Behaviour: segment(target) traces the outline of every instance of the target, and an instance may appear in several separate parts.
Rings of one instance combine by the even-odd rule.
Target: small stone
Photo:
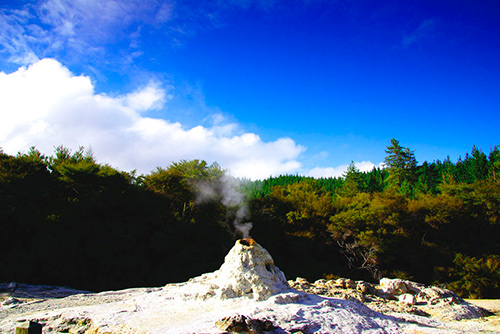
[[[15,334],[42,334],[42,325],[38,323],[31,321],[27,321],[22,324],[16,327],[15,332]]]
[[[301,277],[297,277],[295,282],[299,284],[310,284],[307,280],[307,279]]]
[[[276,328],[271,321],[267,320],[255,319],[250,318],[243,315],[236,315],[234,316],[226,317],[216,322],[216,326],[220,329],[226,332],[233,333],[249,333],[247,332],[258,334],[265,333],[271,331]]]
[[[405,294],[399,295],[398,300],[403,303],[409,305],[415,305],[416,303],[416,299],[414,295],[407,293]]]
[[[356,282],[354,280],[350,279],[346,279],[345,282],[345,287],[351,289],[355,289],[356,287]]]
[[[314,284],[314,285],[323,287],[325,286],[327,281],[324,279],[319,279],[315,281]]]
[[[344,278],[338,278],[335,282],[336,285],[342,288],[346,288],[346,279]]]
[[[12,306],[23,303],[23,302],[13,297],[10,297],[3,301],[1,305],[4,306]]]
[[[324,307],[331,307],[333,306],[330,300],[326,300],[322,301],[319,305],[319,306]]]
[[[247,319],[245,316],[241,315],[237,315],[229,317],[224,317],[223,319],[216,321],[216,326],[223,331],[240,333],[243,332],[247,332],[249,331],[249,327],[246,321]]]
[[[368,283],[363,281],[359,281],[356,286],[356,290],[364,294],[366,294],[371,293],[372,289],[372,288],[371,284]]]

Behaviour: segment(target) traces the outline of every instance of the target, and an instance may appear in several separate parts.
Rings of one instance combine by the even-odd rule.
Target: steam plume
[[[201,203],[216,199],[219,199],[222,204],[226,207],[229,216],[234,216],[233,225],[236,231],[242,234],[243,238],[250,238],[250,231],[254,225],[250,222],[245,222],[250,216],[250,210],[249,210],[245,195],[240,191],[239,184],[239,180],[230,175],[224,174],[222,176],[209,183],[205,182],[197,185],[198,193],[197,202]]]

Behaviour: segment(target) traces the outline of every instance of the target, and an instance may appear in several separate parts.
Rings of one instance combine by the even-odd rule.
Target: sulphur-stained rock
[[[40,334],[43,325],[43,333],[58,333],[87,334],[92,326],[92,320],[88,318],[83,316],[67,317],[61,316],[60,312],[55,314],[39,317],[33,319],[25,323],[31,323],[31,327],[35,323],[40,325]],[[35,333],[35,331],[29,331],[29,333]]]
[[[423,284],[401,279],[393,279],[385,278],[380,281],[381,285],[377,286],[367,282],[361,281],[356,282],[356,289],[349,288],[349,279],[341,278],[334,281],[317,280],[312,284],[301,278],[291,282],[291,286],[305,292],[319,294],[324,296],[362,302],[372,310],[391,315],[396,313],[422,316],[445,320],[474,319],[490,315],[487,311],[468,303],[449,290],[433,286],[427,286]]]
[[[264,333],[271,331],[275,328],[271,321],[267,320],[255,319],[242,315],[236,315],[234,316],[226,317],[220,320],[216,321],[216,326],[223,331],[231,333],[253,333],[257,334]]]
[[[250,331],[247,322],[247,317],[242,315],[234,315],[236,316],[226,317],[220,320],[216,321],[216,326],[223,331],[230,332],[242,333]]]
[[[305,284],[310,285],[312,284],[308,282],[307,279],[301,277],[297,277],[295,281],[296,283],[301,284]]]
[[[289,281],[290,287],[308,293],[321,295],[329,297],[341,298],[342,299],[359,302],[366,302],[366,297],[363,293],[352,288],[341,287],[337,282],[332,280],[318,280],[313,283],[310,283],[306,280],[302,278],[298,278],[294,281]],[[342,282],[344,285],[347,279],[342,279]],[[353,286],[351,283],[349,286]],[[349,280],[353,282],[355,281]]]
[[[289,286],[293,288],[296,288],[302,290],[311,288],[313,285],[304,278],[300,277],[297,277],[295,281],[293,280],[288,281]]]
[[[336,286],[336,285],[335,281],[330,279],[331,280],[327,280],[325,283],[325,286],[330,289]]]
[[[335,282],[336,286],[340,287],[341,288],[346,288],[345,281],[347,279],[343,278],[338,278]]]
[[[356,287],[356,282],[351,279],[345,278],[340,278],[335,281],[335,285],[341,288],[348,289],[355,289]]]
[[[342,288],[349,289],[355,289],[356,287],[356,282],[351,279],[345,278],[340,278],[335,281],[336,285]]]
[[[356,286],[356,290],[364,294],[371,294],[373,291],[373,287],[372,285],[368,283],[363,281],[359,281]]]
[[[313,285],[321,287],[327,287],[327,280],[325,279],[320,279],[316,280],[313,284]]]

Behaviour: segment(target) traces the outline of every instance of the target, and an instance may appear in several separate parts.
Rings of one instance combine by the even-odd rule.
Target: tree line
[[[245,196],[249,212],[247,220],[253,223],[252,236],[270,251],[278,265],[290,279],[300,276],[312,279],[341,276],[374,281],[384,276],[407,278],[430,284],[443,284],[465,297],[500,298],[500,151],[497,145],[487,155],[475,146],[463,159],[418,163],[413,150],[400,145],[399,141],[392,139],[387,147],[384,167],[361,173],[353,162],[342,177],[318,179],[296,175],[284,175],[256,181],[240,180],[238,188]],[[52,156],[44,156],[35,148],[15,156],[0,152],[0,220],[2,236],[0,264],[3,268],[0,280],[44,284],[65,285],[97,291],[137,286],[154,286],[181,281],[218,268],[240,232],[233,225],[238,208],[225,203],[217,185],[227,173],[220,165],[197,160],[175,162],[166,167],[158,167],[147,175],[120,171],[106,164],[98,163],[91,152],[82,147],[75,152],[59,145]],[[211,186],[210,197],[200,201],[200,191]]]

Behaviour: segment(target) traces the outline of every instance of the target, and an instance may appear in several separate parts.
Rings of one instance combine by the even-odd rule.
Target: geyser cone
[[[276,267],[272,258],[269,252],[251,238],[247,238],[238,240],[226,256],[224,262],[219,270],[196,277],[181,285],[183,299],[207,299],[216,297],[223,299],[241,297],[245,297],[252,298],[256,300],[262,300],[266,299],[272,295],[291,290],[289,286],[284,274]]]
[[[220,288],[221,297],[229,298],[243,296],[248,296],[260,300],[266,299],[271,295],[285,291],[289,289],[288,283],[283,273],[276,267],[272,258],[269,252],[251,238],[238,240],[226,256],[223,264],[219,270],[213,274],[216,274],[215,282]]]

